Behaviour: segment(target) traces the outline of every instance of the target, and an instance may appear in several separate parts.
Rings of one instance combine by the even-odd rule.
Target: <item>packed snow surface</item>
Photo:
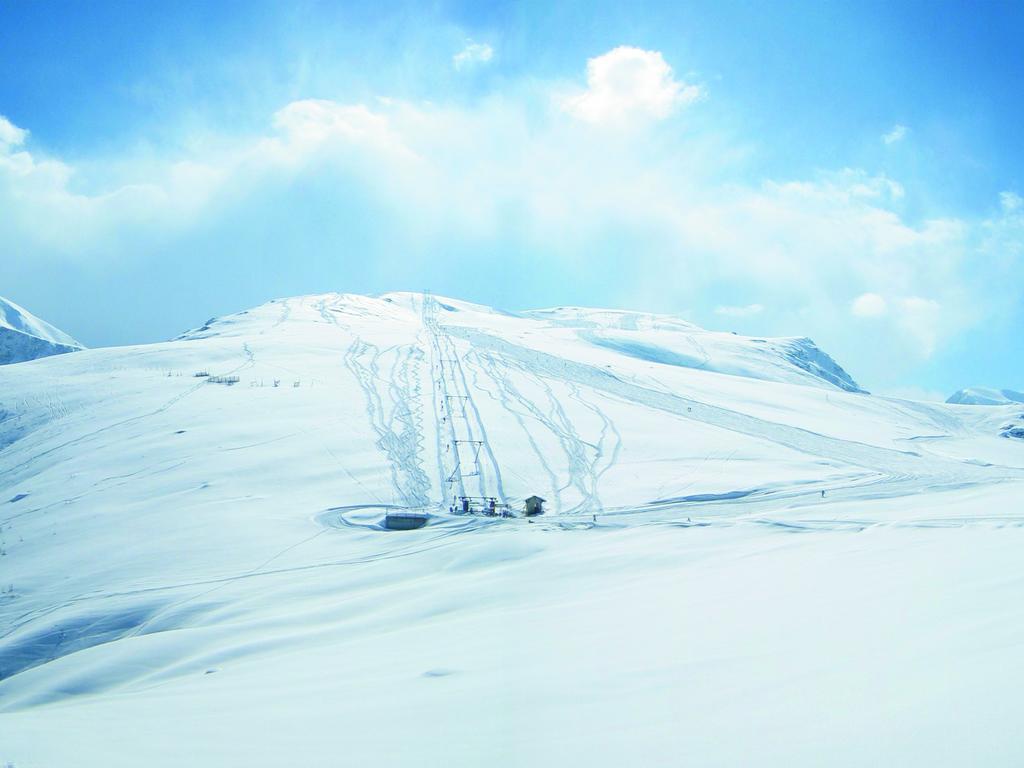
[[[281,300],[210,322],[170,343],[77,352],[0,369],[0,763],[18,766],[339,766],[1020,765],[1024,755],[1017,703],[1024,684],[1024,508],[1024,440],[1004,440],[1005,427],[1024,421],[1021,406],[968,407],[872,397],[810,340],[751,338],[707,331],[669,317],[576,308],[514,313],[412,293],[372,297],[332,294]],[[531,494],[546,498],[546,515],[529,519],[452,514],[463,495],[519,510]],[[387,511],[428,516],[422,529],[385,530]]]
[[[23,308],[0,296],[0,365],[21,362],[47,356],[74,351],[82,348],[81,344],[60,330],[36,317]]]
[[[1024,403],[1024,393],[1008,389],[996,389],[980,387],[973,387],[960,390],[948,398],[947,402],[953,404],[982,405],[1008,405],[1016,403]]]

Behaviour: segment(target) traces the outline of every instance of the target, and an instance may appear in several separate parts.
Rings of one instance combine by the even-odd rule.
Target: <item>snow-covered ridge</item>
[[[444,322],[456,327],[496,333],[506,338],[512,337],[537,349],[568,344],[581,354],[590,346],[652,364],[680,367],[761,380],[837,388],[854,393],[865,392],[843,368],[809,338],[771,338],[742,336],[728,332],[709,331],[676,316],[628,311],[572,307],[519,311],[507,311],[452,298],[434,297]],[[208,338],[245,329],[273,307],[290,306],[296,302],[321,299],[314,296],[274,300],[260,307],[219,318],[211,318],[200,327],[182,334],[178,339]],[[330,311],[337,315],[389,306],[396,311],[418,312],[420,294],[397,292],[375,296],[339,295]]]
[[[40,319],[10,300],[0,297],[0,365],[27,361],[47,356],[80,350],[84,347],[69,335]]]
[[[990,406],[997,405],[1008,405],[1016,403],[1024,403],[1024,393],[1008,389],[999,389],[980,387],[970,387],[959,390],[948,398],[946,402],[951,404],[980,405]]]
[[[810,338],[804,337],[790,340],[782,340],[777,342],[787,360],[799,368],[841,389],[852,392],[865,392],[849,374],[830,356],[818,347]]]
[[[560,307],[550,309],[523,311],[515,316],[537,321],[552,329],[572,329],[579,338],[606,349],[653,363],[691,368],[770,381],[786,381],[816,385],[829,384],[850,392],[864,392],[847,372],[809,338],[764,338],[740,336],[734,333],[709,331],[673,315],[575,307]]]

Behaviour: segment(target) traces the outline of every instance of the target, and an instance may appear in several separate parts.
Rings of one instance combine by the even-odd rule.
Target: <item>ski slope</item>
[[[926,404],[870,395],[808,339],[751,338],[707,331],[672,317],[578,308],[509,313],[446,298],[396,292],[378,297],[332,294],[285,299],[212,321],[167,343],[76,352],[0,369],[0,759],[21,766],[340,765],[655,765],[1016,765],[1024,754],[1013,705],[1021,685],[1024,440],[1009,435],[1024,422],[1023,407]],[[530,521],[450,514],[460,496],[492,497],[516,511],[534,493],[547,499],[547,515]],[[430,524],[416,531],[384,531],[384,511],[397,507],[429,510]]]
[[[60,330],[36,317],[23,308],[0,296],[0,365],[21,362],[46,356],[74,351],[82,348],[81,344]]]

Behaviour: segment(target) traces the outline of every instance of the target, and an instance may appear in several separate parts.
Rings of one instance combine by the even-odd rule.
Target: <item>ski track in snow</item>
[[[511,378],[508,368],[502,373],[497,370],[497,363],[494,357],[474,352],[476,358],[493,383],[498,394],[497,399],[507,413],[513,417],[525,435],[533,452],[549,481],[549,493],[555,503],[555,512],[560,511],[561,507],[558,478],[532,432],[523,418],[524,414],[532,418],[538,419],[532,411],[532,403],[521,396]],[[517,402],[522,410],[513,406]]]
[[[407,506],[426,506],[429,502],[430,483],[421,465],[422,438],[410,407],[409,373],[406,369],[413,355],[413,348],[380,350],[375,346],[357,338],[346,353],[345,363],[358,383],[366,401],[366,412],[371,425],[378,437],[377,444],[388,460],[395,494]],[[385,382],[380,373],[381,362],[389,352],[396,358],[390,365],[391,376]],[[386,408],[380,392],[381,382],[387,387],[389,400]],[[368,364],[363,361],[364,357],[370,358]]]
[[[127,418],[64,442],[35,454],[19,463],[6,466],[0,462],[0,476],[17,479],[17,472],[25,470],[47,456],[70,447],[76,447],[124,427],[142,422],[152,417],[166,412],[183,400],[209,385],[205,378],[200,378],[197,383],[190,386],[172,397],[157,408],[144,414]],[[221,376],[232,376],[254,365],[254,356],[246,343],[242,349],[245,362],[223,373],[215,374]],[[49,435],[44,427],[32,435],[40,442],[44,442]],[[4,451],[0,451],[0,459],[2,459]]]
[[[500,354],[511,363],[526,367],[537,376],[543,373],[553,378],[584,385],[599,391],[640,403],[656,409],[746,435],[760,438],[815,457],[822,457],[892,475],[930,475],[929,465],[938,464],[952,476],[981,477],[992,478],[991,473],[978,473],[962,462],[930,456],[926,462],[918,453],[893,450],[848,440],[841,440],[808,430],[776,422],[768,422],[754,416],[712,405],[680,395],[657,391],[624,380],[603,370],[514,345],[489,334],[458,326],[450,330],[476,347]],[[1024,470],[1006,467],[1004,471],[1006,478],[1024,478]]]
[[[594,449],[594,457],[589,469],[591,491],[589,499],[591,506],[583,511],[601,512],[604,508],[600,500],[599,489],[602,476],[616,464],[622,445],[622,438],[612,419],[597,405],[584,399],[578,385],[570,384],[571,397],[600,418],[602,422],[602,427],[599,439]],[[612,451],[608,452],[606,445],[609,435],[613,443]],[[604,459],[604,467],[599,466]]]
[[[547,411],[517,392],[514,396],[531,415],[558,440],[566,459],[568,474],[564,483],[553,489],[557,500],[556,511],[563,511],[563,494],[571,488],[576,490],[582,501],[564,511],[569,512],[590,511],[586,504],[597,492],[588,486],[588,478],[591,486],[597,481],[591,466],[586,457],[586,448],[547,381],[524,366],[507,362],[506,376],[513,369],[523,376],[532,380],[534,384],[543,391],[547,404]]]

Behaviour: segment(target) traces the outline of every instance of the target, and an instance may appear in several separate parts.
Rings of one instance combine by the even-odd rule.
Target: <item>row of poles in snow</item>
[[[431,336],[431,345],[436,403],[440,410],[442,425],[447,426],[448,437],[443,451],[450,461],[442,457],[443,472],[445,477],[444,500],[451,507],[465,512],[476,511],[470,508],[474,499],[485,505],[482,511],[494,513],[498,500],[488,495],[480,463],[480,455],[484,442],[474,436],[467,408],[470,402],[460,361],[455,355],[454,343],[437,320],[438,303],[429,292],[424,292],[422,311],[424,324]],[[468,478],[477,478],[479,496],[471,497],[467,495],[466,482]]]

